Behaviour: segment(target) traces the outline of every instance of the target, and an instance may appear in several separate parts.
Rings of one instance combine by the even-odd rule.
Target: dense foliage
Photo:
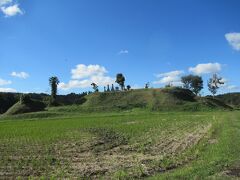
[[[200,94],[199,93],[203,88],[203,82],[202,77],[195,75],[186,75],[188,76],[183,76],[181,79],[182,84],[183,82],[183,87],[190,90],[196,95]]]
[[[240,93],[226,93],[228,94],[224,94],[216,96],[216,98],[220,100],[229,105],[237,107],[240,107]]]
[[[65,95],[57,95],[56,98],[60,106],[61,105],[83,104],[86,100],[84,97],[89,93],[86,92],[85,92],[78,94],[72,93]],[[21,93],[0,93],[0,114],[2,114],[4,113],[11,107],[20,100]],[[50,97],[50,95],[42,93],[41,94],[33,93],[29,93],[28,95],[32,100],[37,101],[43,102],[46,105],[48,105]]]

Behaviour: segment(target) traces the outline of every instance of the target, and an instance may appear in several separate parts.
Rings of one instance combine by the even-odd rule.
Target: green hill
[[[120,92],[116,92],[94,93],[86,96],[87,101],[81,107],[103,110],[107,110],[116,109],[125,110],[135,108],[146,108],[152,110],[162,111],[171,110],[195,111],[200,110],[225,109],[229,110],[233,108],[220,101],[216,99],[210,98],[196,98],[190,90],[179,88],[173,87],[175,88],[153,89],[141,89],[129,91]]]
[[[189,90],[180,88],[172,87],[174,88],[154,89],[141,89],[128,91],[108,92],[103,92],[93,93],[85,96],[85,102],[81,105],[61,106],[48,108],[49,112],[46,114],[50,113],[64,113],[103,112],[122,111],[136,109],[136,108],[141,109],[153,111],[201,111],[224,110],[232,110],[233,108],[222,101],[216,98],[206,97],[197,97]],[[43,103],[35,100],[28,102],[21,103],[19,102],[12,106],[4,115],[14,115],[32,112],[42,111],[45,107]]]
[[[222,101],[226,104],[233,106],[237,108],[240,108],[240,93],[225,93],[227,94],[223,94],[216,96],[216,98]]]
[[[43,111],[45,108],[45,104],[39,101],[29,99],[27,102],[20,102],[20,101],[15,104],[10,108],[8,110],[4,115],[14,115],[26,113],[33,112]]]

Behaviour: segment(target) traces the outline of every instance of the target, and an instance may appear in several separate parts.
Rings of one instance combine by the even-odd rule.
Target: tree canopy
[[[217,91],[220,87],[220,85],[224,84],[224,81],[223,83],[222,78],[217,76],[217,74],[213,74],[213,75],[208,81],[208,89],[212,94],[214,97],[215,95],[217,92]]]
[[[121,90],[124,90],[125,88],[125,78],[123,74],[122,73],[118,73],[116,76],[116,83],[118,83],[121,88]]]
[[[202,77],[195,75],[186,75],[188,76],[183,76],[181,79],[182,84],[183,82],[183,87],[190,90],[196,95],[200,94],[199,93],[203,88],[203,82]]]

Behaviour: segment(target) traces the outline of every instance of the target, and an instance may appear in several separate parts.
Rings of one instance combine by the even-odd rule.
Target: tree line
[[[189,75],[181,77],[181,81],[183,85],[183,89],[184,88],[191,90],[195,95],[199,95],[200,92],[203,88],[203,80],[201,76],[195,75]],[[225,84],[224,83],[221,77],[220,78],[217,74],[213,74],[213,76],[209,79],[207,83],[208,89],[214,97],[216,94],[221,85]]]
[[[196,96],[198,96],[203,88],[203,80],[201,76],[191,74],[181,77],[182,88],[188,89],[192,91]],[[122,73],[118,73],[116,76],[116,80],[114,81],[120,86],[118,87],[114,87],[113,83],[110,89],[110,85],[104,86],[104,92],[123,91],[127,91],[131,90],[131,86],[129,85],[125,86],[125,77]],[[224,84],[223,79],[216,74],[212,74],[214,75],[209,79],[207,83],[208,89],[214,97],[216,94],[221,85]],[[56,103],[57,92],[57,88],[60,81],[59,81],[58,77],[54,76],[49,78],[49,84],[51,88],[51,93],[50,104],[54,106],[57,102]],[[91,84],[92,87],[94,92],[99,92],[99,88],[97,84],[93,81]],[[149,81],[148,83],[146,83],[144,89],[148,89],[150,85]],[[171,87],[173,85],[169,84],[165,86],[167,87]],[[91,93],[90,91],[89,94]]]

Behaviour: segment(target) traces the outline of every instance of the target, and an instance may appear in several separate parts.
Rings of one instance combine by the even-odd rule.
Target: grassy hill
[[[226,104],[233,106],[237,108],[240,108],[240,93],[225,93],[227,94],[222,94],[215,97],[220,100]]]
[[[0,114],[4,114],[8,109],[18,102],[21,95],[24,95],[21,93],[8,93],[0,92]],[[58,95],[57,98],[58,104],[62,106],[66,105],[81,104],[86,101],[85,100],[84,96],[88,93],[84,92],[79,94],[72,93],[65,95]],[[48,94],[40,93],[41,94],[33,93],[23,94],[26,95],[27,95],[33,100],[42,102],[48,105],[50,97]]]
[[[180,88],[166,88],[162,89],[143,89],[121,92],[116,92],[94,93],[86,96],[86,102],[81,107],[90,108],[102,110],[111,110],[115,109],[124,110],[135,108],[145,108],[150,110],[165,111],[171,110],[188,111],[211,110],[220,109],[224,109],[228,110],[232,109],[232,108],[219,100],[211,98],[196,98],[193,93],[189,90]]]
[[[54,107],[48,108],[48,112],[42,113],[44,117],[51,116],[57,116],[62,113],[78,113],[101,112],[123,111],[127,111],[135,109],[141,109],[147,111],[202,111],[225,110],[232,110],[233,108],[220,100],[216,98],[206,97],[196,97],[190,90],[174,87],[176,88],[152,89],[141,89],[128,91],[110,92],[102,92],[94,93],[87,95],[80,99],[82,101],[80,105],[76,104],[65,106]],[[18,102],[7,111],[4,115],[16,115],[24,113],[34,112],[43,110],[43,108],[39,108],[39,101],[34,100],[29,104],[22,104]],[[41,117],[41,113],[36,115]],[[73,97],[71,101],[75,101]],[[31,115],[35,117],[35,113]]]
[[[46,108],[45,104],[39,101],[34,100],[30,100],[27,102],[18,102],[15,104],[10,108],[8,110],[4,115],[14,115],[26,113],[42,111]]]

